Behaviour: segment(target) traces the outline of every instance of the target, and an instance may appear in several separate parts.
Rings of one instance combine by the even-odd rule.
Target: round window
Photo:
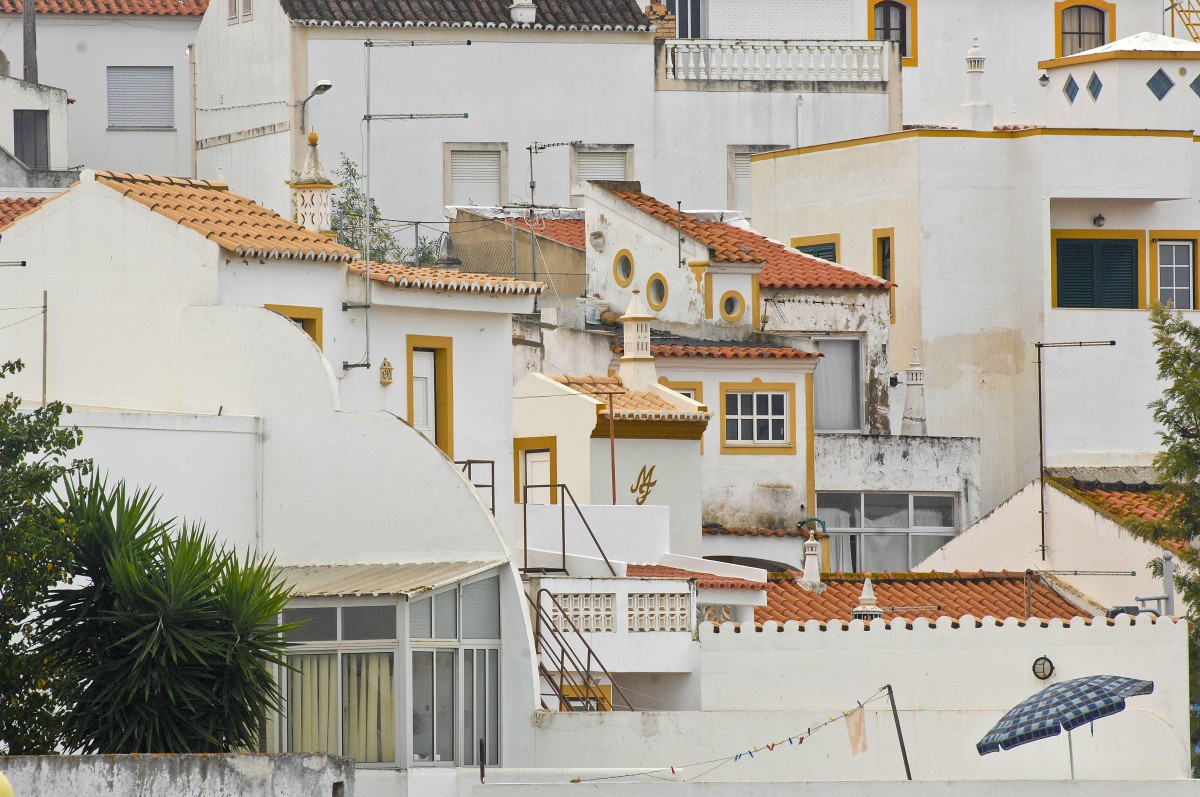
[[[621,287],[627,287],[632,281],[634,269],[634,265],[631,253],[627,250],[621,250],[614,259],[613,268],[614,277],[617,283]]]
[[[722,318],[726,321],[731,322],[735,322],[741,319],[745,309],[745,304],[741,295],[735,291],[728,291],[722,296],[719,308]]]
[[[668,291],[665,279],[661,274],[655,274],[648,280],[646,293],[648,302],[653,310],[660,310],[665,306]]]

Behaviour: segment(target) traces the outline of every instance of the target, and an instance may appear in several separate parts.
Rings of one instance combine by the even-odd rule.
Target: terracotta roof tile
[[[691,412],[677,408],[664,398],[649,391],[628,389],[623,384],[619,376],[598,377],[564,375],[547,377],[558,383],[604,403],[596,409],[600,415],[607,416],[609,393],[613,393],[612,400],[616,419],[629,419],[695,421],[706,420],[711,416],[705,412]]]
[[[507,0],[363,0],[352,2],[329,2],[325,0],[282,0],[283,11],[293,20],[320,25],[431,27],[471,28],[476,27],[501,28],[517,27],[566,30],[649,30],[650,23],[636,0],[538,0],[536,20],[533,25],[517,25],[512,20]]]
[[[6,227],[18,218],[35,209],[45,202],[45,198],[6,198],[0,199],[0,229]]]
[[[1099,489],[1080,490],[1082,495],[1121,519],[1132,518],[1151,521],[1160,521],[1165,519],[1173,502],[1172,498],[1161,493],[1125,490]]]
[[[704,589],[761,590],[768,589],[769,584],[751,580],[703,573],[662,565],[647,565],[629,564],[626,568],[626,576],[641,578],[683,578],[695,580],[697,588]]]
[[[229,192],[227,184],[221,182],[95,171],[96,181],[204,236],[237,255],[252,257],[279,257],[295,259],[349,261],[356,255],[355,251],[339,244],[329,237],[309,230],[243,197]]]
[[[678,210],[639,191],[622,190],[629,183],[613,183],[597,182],[599,186],[609,190],[613,195],[658,220],[673,227],[681,225],[683,233],[709,248],[714,262],[764,263],[760,278],[761,287],[769,288],[882,289],[890,287],[889,283],[822,259],[803,254],[749,230],[724,223],[700,220],[686,213],[682,214],[682,223]]]
[[[945,615],[955,619],[965,616],[1026,619],[1024,573],[978,571],[980,572],[881,574],[842,574],[822,575],[825,590],[818,594],[807,590],[789,578],[773,579],[767,595],[767,605],[755,609],[755,621],[851,621],[853,609],[858,606],[865,576],[871,576],[878,605],[884,611],[883,618],[888,621],[897,618],[911,620],[922,617],[932,620]],[[1068,601],[1036,577],[1032,586],[1032,611],[1034,619],[1067,619],[1092,616]]]
[[[452,269],[429,267],[417,267],[400,264],[372,263],[371,282],[383,282],[402,288],[473,293],[514,294],[539,294],[545,289],[545,283],[523,280],[508,277],[457,271]],[[361,274],[365,273],[365,262],[356,261],[349,266],[350,273]]]
[[[785,345],[756,341],[726,341],[695,339],[662,330],[651,330],[651,354],[656,357],[687,357],[733,359],[815,359],[823,356],[818,352],[813,352]],[[613,348],[616,354],[624,353],[623,345],[618,338]]]
[[[702,531],[703,535],[720,536],[761,537],[780,537],[808,539],[810,535],[808,531],[801,531],[795,528],[785,529],[756,528],[752,527],[728,527],[711,525],[703,527]],[[825,539],[827,535],[818,531],[818,539]]]
[[[533,228],[536,235],[567,245],[580,250],[584,250],[586,239],[586,228],[584,219],[536,219]],[[528,231],[530,227],[529,221],[522,218],[504,219],[506,223],[514,223],[518,228]]]
[[[38,0],[36,7],[38,13],[137,15],[160,16],[202,16],[207,6],[207,0]],[[24,4],[23,0],[0,0],[0,13],[22,13]]]

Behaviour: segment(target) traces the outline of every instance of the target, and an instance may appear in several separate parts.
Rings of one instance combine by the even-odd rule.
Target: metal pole
[[[612,504],[616,506],[616,479],[615,456],[615,435],[614,406],[613,393],[608,394],[610,454],[611,481],[612,489]]]
[[[421,266],[420,237],[419,235],[420,221],[414,223],[414,266]]]
[[[24,3],[22,16],[23,20],[23,75],[26,82],[35,84],[39,83],[36,47],[36,24],[35,19],[36,3],[31,0]]]
[[[48,357],[48,291],[43,290],[42,319],[42,405],[44,408],[47,404],[47,379]],[[32,0],[27,0],[27,4],[32,5]]]
[[[1024,585],[1025,589],[1025,598],[1026,620],[1032,618],[1032,575],[1033,571],[1030,568],[1025,571]]]
[[[1069,757],[1070,767],[1070,778],[1073,782],[1075,779],[1075,772],[1073,756],[1073,744],[1072,733],[1069,729],[1067,732],[1068,740]]]
[[[479,762],[480,782],[484,784],[485,772],[485,763],[486,751],[485,738],[480,736],[479,741]]]
[[[1167,616],[1175,616],[1175,598],[1174,565],[1174,555],[1166,550],[1163,555],[1163,561],[1162,576],[1164,585],[1165,605],[1165,612]]]
[[[889,683],[884,687],[887,691],[888,697],[893,715],[897,734],[904,765],[907,780],[912,781],[912,776],[901,727],[892,687]]]
[[[1039,508],[1041,543],[1040,549],[1042,561],[1047,561],[1046,531],[1044,479],[1045,475],[1044,452],[1043,383],[1042,342],[1035,343],[1037,355],[1038,423],[1039,464],[1038,482],[1039,486]]]

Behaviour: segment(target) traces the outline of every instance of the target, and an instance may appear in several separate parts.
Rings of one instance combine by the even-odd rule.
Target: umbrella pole
[[[887,683],[886,688],[893,716],[906,774],[907,780],[911,781],[912,777],[905,745],[893,692],[891,685]]]
[[[1071,731],[1067,730],[1070,768],[1070,777],[1073,782],[1075,779],[1075,772],[1073,756],[1073,747]]]

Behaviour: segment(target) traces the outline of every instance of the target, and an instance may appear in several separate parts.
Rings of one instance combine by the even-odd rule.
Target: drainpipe
[[[803,94],[797,94],[796,101],[795,124],[795,148],[799,148],[802,146],[801,133],[801,113],[803,105]]]
[[[198,175],[197,164],[197,111],[196,88],[196,61],[194,44],[189,44],[187,48],[190,82],[190,117],[191,129],[189,139],[191,174],[192,179],[197,179]]]

